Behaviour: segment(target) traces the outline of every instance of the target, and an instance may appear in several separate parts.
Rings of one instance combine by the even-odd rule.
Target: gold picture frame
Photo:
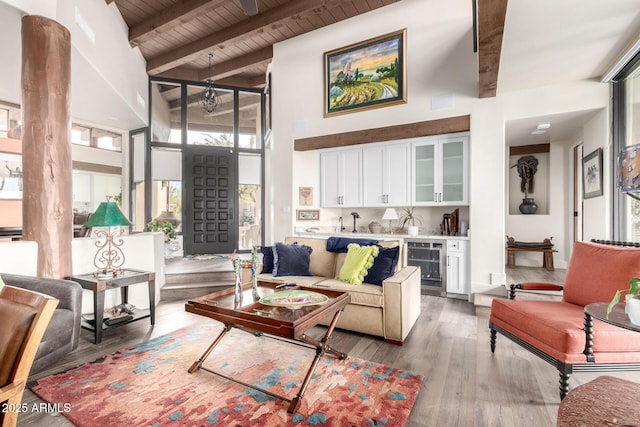
[[[370,39],[324,53],[324,117],[406,103],[406,29],[398,31]]]

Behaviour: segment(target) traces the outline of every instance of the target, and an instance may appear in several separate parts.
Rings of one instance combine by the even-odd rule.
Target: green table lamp
[[[93,229],[97,227],[110,227],[106,230],[98,230],[94,232],[97,237],[96,246],[99,249],[94,257],[94,264],[97,270],[97,274],[111,275],[115,277],[122,268],[125,261],[125,256],[121,248],[124,241],[121,237],[123,231],[122,226],[132,226],[131,222],[123,215],[116,202],[111,202],[108,197],[107,202],[102,202],[86,223],[85,227]]]

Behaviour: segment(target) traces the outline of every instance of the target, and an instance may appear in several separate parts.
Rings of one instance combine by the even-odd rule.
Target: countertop
[[[356,232],[350,232],[334,233],[322,231],[308,231],[296,230],[295,234],[299,236],[312,237],[327,237],[331,236],[346,237],[350,237],[371,238],[381,240],[399,239],[412,241],[415,240],[470,240],[470,236],[456,236],[442,235],[420,234],[416,236],[411,236],[407,234],[372,233]]]

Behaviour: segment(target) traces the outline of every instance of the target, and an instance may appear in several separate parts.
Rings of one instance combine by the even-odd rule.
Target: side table
[[[81,285],[83,289],[89,290],[93,292],[93,298],[94,320],[93,324],[83,319],[81,323],[82,328],[89,330],[94,332],[94,343],[97,344],[102,341],[102,332],[106,329],[127,324],[140,319],[149,318],[152,326],[155,324],[155,273],[132,269],[123,269],[116,277],[108,278],[98,278],[93,275],[95,274],[73,275],[67,279],[75,281]],[[121,294],[121,299],[123,304],[128,304],[128,286],[134,284],[148,282],[149,310],[136,309],[132,319],[111,325],[107,325],[103,323],[104,311],[105,291],[108,289],[120,288]]]

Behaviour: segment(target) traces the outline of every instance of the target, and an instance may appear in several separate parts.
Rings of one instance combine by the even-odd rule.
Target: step
[[[165,284],[186,284],[198,282],[221,282],[226,281],[230,283],[233,283],[235,277],[233,271],[200,271],[196,272],[167,273],[165,273]]]
[[[214,282],[210,281],[204,282],[180,283],[176,284],[165,284],[160,290],[160,300],[163,301],[184,300],[198,297],[222,290],[228,288],[233,285],[233,281],[225,281]]]

